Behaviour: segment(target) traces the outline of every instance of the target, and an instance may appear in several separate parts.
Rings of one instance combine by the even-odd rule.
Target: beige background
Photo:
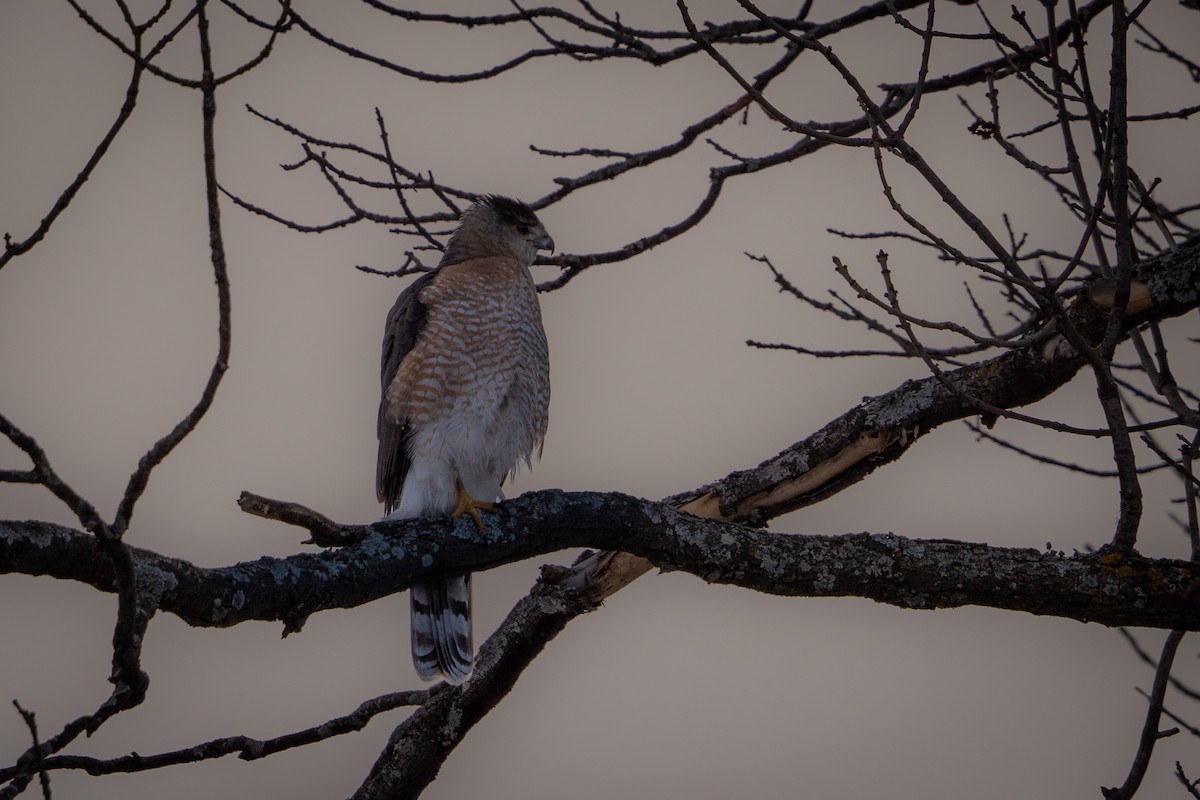
[[[567,629],[452,756],[426,797],[1092,797],[1123,779],[1139,733],[1150,675],[1113,630],[982,609],[913,613],[854,599],[789,600],[707,585],[688,575],[649,575]],[[688,489],[763,460],[858,402],[924,370],[900,361],[821,361],[745,348],[747,337],[831,348],[882,344],[778,295],[767,271],[742,252],[764,253],[808,292],[839,287],[829,259],[838,254],[870,282],[877,243],[843,242],[824,229],[894,229],[867,153],[828,151],[789,167],[730,182],[702,229],[627,263],[598,267],[543,299],[555,390],[544,460],[511,487],[618,490],[653,498]],[[0,272],[0,408],[44,445],[60,474],[110,516],[139,455],[192,407],[215,353],[215,304],[203,211],[198,94],[147,78],[134,119],[47,240]],[[373,485],[379,342],[384,315],[403,283],[356,272],[356,263],[391,269],[413,243],[366,224],[323,236],[297,234],[223,204],[234,304],[232,368],[201,427],[156,473],[128,536],[131,543],[210,566],[303,550],[297,530],[240,515],[233,501],[242,489],[301,502],[348,523],[377,517]],[[244,112],[245,102],[326,138],[376,145],[373,108],[380,107],[401,160],[455,185],[533,199],[553,189],[552,178],[592,166],[535,156],[526,146],[649,149],[738,94],[729,77],[701,57],[659,69],[632,63],[537,62],[482,84],[426,86],[338,56],[297,32],[282,39],[273,58],[220,95],[219,177],[231,192],[304,222],[320,223],[343,213],[317,173],[280,171],[300,154],[292,139]],[[143,659],[152,681],[149,700],[70,749],[85,754],[151,753],[237,733],[269,738],[350,711],[364,698],[419,685],[409,663],[404,597],[311,618],[303,633],[280,641],[277,623],[193,631],[167,614],[152,624]],[[1107,540],[1115,510],[1115,485],[1033,464],[949,425],[853,490],[775,522],[773,530],[798,533],[885,532],[1071,550]],[[24,239],[77,171],[118,110],[127,77],[124,59],[62,3],[10,0],[0,6],[0,228]],[[106,697],[113,599],[81,585],[8,575],[0,582],[1,694],[35,711],[47,735]],[[401,712],[355,735],[250,764],[233,759],[130,776],[54,775],[55,797],[343,797],[357,786]],[[914,141],[991,226],[1005,209],[1035,245],[1070,249],[1079,233],[1053,197],[964,130],[969,120],[952,96],[929,98]],[[721,157],[701,145],[675,162],[577,195],[541,214],[562,252],[610,250],[688,214]],[[304,11],[361,47],[431,71],[478,69],[540,42],[525,29],[472,33],[390,24],[340,3]],[[1135,162],[1144,177],[1163,176],[1163,199],[1195,201],[1194,121],[1134,130]],[[972,322],[958,272],[913,249],[888,245],[905,299],[915,312]],[[832,42],[868,85],[913,77],[916,44],[889,22]],[[774,89],[776,101],[802,119],[854,116],[853,99],[814,58]],[[539,560],[476,576],[476,627],[481,640],[531,584]],[[1137,52],[1134,110],[1199,102],[1195,83]],[[1149,553],[1185,556],[1186,544],[1165,513],[1178,484],[1151,477],[1141,546]],[[1170,772],[1176,758],[1200,777],[1200,751],[1182,735],[1162,742],[1142,797],[1183,797]],[[1107,446],[1002,423],[998,432],[1056,455],[1109,466]],[[45,490],[0,485],[0,517],[73,520]],[[758,112],[715,138],[748,155],[784,147],[790,139]],[[1034,410],[1085,425],[1100,422],[1092,390],[1083,379]],[[1150,10],[1156,31],[1181,48],[1200,36],[1200,16],[1161,1]],[[262,36],[217,14],[218,60],[228,68],[257,50]],[[906,204],[960,243],[967,240],[911,176],[891,167]],[[27,745],[16,711],[0,714],[0,759],[8,763]],[[626,9],[626,22],[678,26],[672,3]],[[1011,81],[1001,88],[1016,129],[1037,118]],[[938,52],[941,73],[979,52],[952,42]],[[193,37],[168,52],[167,66],[194,70]],[[733,17],[733,3],[696,3],[697,18]],[[943,8],[947,26],[974,27],[973,11]],[[0,442],[0,466],[25,465],[15,448]],[[1177,340],[1200,333],[1195,316],[1173,325]],[[1179,675],[1193,671],[1196,648],[1184,640]],[[479,2],[454,7],[495,13],[508,6]],[[738,57],[750,71],[775,51]],[[1175,344],[1181,371],[1196,348]],[[1099,45],[1092,69],[1106,76]]]

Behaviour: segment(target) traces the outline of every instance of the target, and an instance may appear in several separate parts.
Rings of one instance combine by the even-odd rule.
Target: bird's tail
[[[433,582],[411,586],[410,594],[411,642],[414,666],[422,679],[429,681],[443,675],[450,684],[460,684],[468,678],[473,668],[473,648],[471,618],[471,575],[437,579]]]

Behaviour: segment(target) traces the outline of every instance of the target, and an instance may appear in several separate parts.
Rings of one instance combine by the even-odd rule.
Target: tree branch
[[[902,591],[856,584],[836,569],[830,576],[844,582],[835,590],[793,578],[775,581],[761,562],[758,577],[730,575],[684,547],[684,540],[694,529],[708,536],[730,536],[768,549],[778,559],[817,557],[794,540],[744,528],[699,521],[672,506],[709,519],[757,524],[846,488],[880,465],[896,459],[919,437],[942,423],[974,414],[973,396],[1005,409],[1039,400],[1067,382],[1083,363],[1082,357],[1045,345],[1026,347],[943,375],[958,392],[934,377],[907,382],[889,393],[870,399],[755,468],[734,473],[697,491],[671,498],[666,505],[612,494],[541,492],[510,502],[484,543],[439,519],[405,523],[376,522],[346,536],[364,536],[358,544],[335,552],[266,559],[211,571],[145,550],[133,550],[140,581],[161,597],[158,606],[196,625],[231,625],[247,619],[278,619],[297,631],[309,614],[326,608],[352,606],[405,589],[416,578],[447,570],[472,571],[567,547],[592,546],[644,556],[660,567],[689,571],[706,578],[784,594],[847,593],[908,605],[913,601]],[[0,563],[4,570],[77,579],[111,592],[111,569],[92,538],[72,529],[47,523],[9,521],[0,528]],[[1180,314],[1200,305],[1200,245],[1194,244],[1137,266],[1125,318],[1127,326]],[[1104,281],[1096,281],[1079,296],[1069,312],[1079,331],[1102,336],[1112,295]],[[342,543],[330,534],[332,522],[294,506],[295,521],[310,527],[317,542]],[[949,594],[929,598],[935,604],[998,603],[987,595],[971,598]],[[262,498],[247,497],[245,505],[260,504],[259,512],[287,520],[282,512],[270,513]],[[1106,624],[1153,624],[1113,615],[1104,617]],[[1159,620],[1158,626],[1192,629],[1186,621]],[[1102,619],[1076,611],[1073,618]]]
[[[326,609],[352,607],[398,592],[435,574],[473,572],[566,548],[594,547],[634,554],[665,570],[689,572],[705,580],[778,595],[815,597],[858,596],[905,608],[938,608],[979,605],[1116,625],[1200,630],[1200,566],[1191,562],[1094,553],[1070,555],[955,541],[911,539],[893,534],[787,535],[692,516],[669,505],[620,494],[542,490],[505,503],[497,514],[487,516],[487,533],[481,540],[470,520],[381,521],[370,526],[359,543],[332,550],[245,562],[222,568],[203,568],[147,550],[131,549],[140,583],[156,594],[158,607],[196,626],[229,626],[249,620],[282,620],[290,631],[299,630],[307,616]],[[0,560],[4,571],[80,580],[104,591],[112,591],[112,565],[93,537],[74,529],[43,522],[0,521]]]
[[[573,569],[539,582],[512,610],[496,633],[482,646],[472,681],[450,688],[398,726],[353,800],[376,800],[396,796],[415,796],[435,778],[446,758],[478,720],[501,701],[546,643],[576,616],[586,612],[651,568],[649,560],[620,552],[591,554]],[[707,518],[764,519],[818,499],[855,483],[880,464],[898,458],[914,438],[947,418],[967,416],[975,410],[962,392],[941,393],[945,385],[935,376],[920,382],[909,382],[883,396],[872,399],[757,468],[737,473],[697,492],[673,497],[668,502]],[[1035,346],[1015,350],[984,365],[1021,381],[1010,394],[1002,380],[988,381],[986,368],[969,373],[990,400],[1017,405],[1039,399],[1068,381],[1083,362],[1052,339],[1040,349]],[[1176,315],[1195,308],[1200,290],[1197,251],[1174,255],[1141,266],[1126,323],[1146,314]],[[1072,310],[1076,326],[1099,336],[1112,303],[1111,287],[1094,283]],[[1095,556],[1116,569],[1135,553]],[[1047,363],[1080,362],[1061,372],[1046,370]],[[973,583],[974,577],[962,576],[959,587]]]
[[[994,358],[904,384],[883,395],[870,398],[804,440],[799,441],[751,470],[736,472],[697,491],[672,497],[672,503],[690,502],[689,510],[704,516],[755,523],[819,501],[859,481],[881,465],[896,460],[917,439],[941,424],[985,412],[987,406],[1009,409],[1039,401],[1070,381],[1087,360],[1055,335],[1042,343],[1015,349]],[[1200,306],[1200,245],[1195,244],[1142,263],[1136,269],[1124,317],[1125,332],[1147,321],[1182,315]],[[1086,341],[1097,344],[1103,337],[1115,293],[1111,278],[1092,281],[1069,309],[1069,321]]]
[[[1156,742],[1165,735],[1159,729],[1159,724],[1163,711],[1163,702],[1176,652],[1185,632],[1176,629],[1167,636],[1157,667],[1143,729],[1139,738],[1139,746],[1125,782],[1118,788],[1102,788],[1102,793],[1106,800],[1131,800],[1139,788],[1147,770]]]
[[[212,740],[187,748],[145,756],[135,752],[107,760],[75,755],[60,755],[47,758],[40,765],[43,776],[49,770],[64,769],[83,770],[92,775],[138,772],[214,759],[233,754],[246,761],[263,758],[285,750],[310,744],[363,729],[376,715],[402,707],[420,705],[427,701],[433,690],[415,690],[391,693],[365,701],[349,714],[331,719],[316,726],[264,740],[242,735]],[[15,770],[0,770],[0,781],[9,779]],[[32,725],[31,716],[18,706],[28,725]]]
[[[64,212],[90,177],[132,115],[137,103],[144,68],[140,60],[135,59],[131,69],[131,74],[124,101],[114,121],[94,150],[86,163],[68,187],[63,191],[37,227],[23,240],[15,243],[6,232],[3,250],[0,254],[0,270],[14,258],[28,252],[44,238],[60,215]],[[135,45],[140,48],[140,34]]]

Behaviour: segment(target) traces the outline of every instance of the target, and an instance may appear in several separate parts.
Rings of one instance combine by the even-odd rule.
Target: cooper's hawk
[[[378,417],[377,495],[391,519],[469,513],[483,531],[479,510],[493,510],[505,478],[540,450],[547,426],[549,396],[548,353],[535,286],[529,269],[538,250],[553,250],[554,244],[532,210],[525,203],[505,197],[485,196],[465,211],[435,270],[420,277],[402,292],[388,315],[382,350],[382,396]],[[469,574],[411,587],[411,637],[414,666],[425,681],[442,675],[451,683],[461,683],[470,675],[473,663]]]

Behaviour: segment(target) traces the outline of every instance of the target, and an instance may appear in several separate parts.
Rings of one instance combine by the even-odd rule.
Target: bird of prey
[[[547,345],[534,282],[529,269],[538,250],[554,250],[554,243],[528,204],[510,198],[491,195],[480,198],[463,213],[460,225],[451,236],[436,269],[421,276],[402,292],[387,317],[382,350],[382,395],[378,416],[377,495],[390,519],[470,514],[481,531],[485,530],[480,510],[493,510],[505,478],[540,452],[547,426],[550,389]],[[422,679],[462,683],[473,670],[470,574],[437,579],[411,588],[411,637],[413,662]]]

